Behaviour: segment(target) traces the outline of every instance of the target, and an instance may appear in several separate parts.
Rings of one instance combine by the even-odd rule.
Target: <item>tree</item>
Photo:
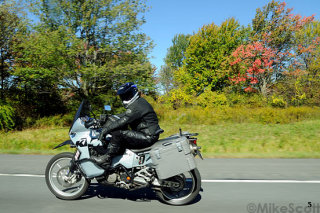
[[[10,71],[11,65],[13,60],[12,45],[15,39],[16,34],[23,29],[24,24],[21,17],[17,15],[19,9],[15,7],[13,3],[8,3],[5,1],[0,4],[0,77],[1,81],[0,85],[1,89],[1,100],[3,101],[5,98],[5,92],[8,88],[8,79],[10,76]]]
[[[228,78],[229,76],[226,66],[229,66],[227,62],[230,54],[238,45],[242,43],[248,29],[241,27],[239,23],[233,17],[224,22],[219,26],[212,24],[203,26],[196,34],[190,37],[190,43],[187,48],[185,57],[184,64],[176,73],[175,78],[176,81],[185,86],[185,91],[189,94],[193,94],[202,93],[206,88],[210,88],[213,91],[220,90],[229,84]]]
[[[190,35],[178,34],[174,36],[174,37],[172,40],[172,46],[169,47],[168,50],[167,54],[164,60],[166,65],[170,66],[175,70],[179,68],[183,65],[183,61],[185,58],[185,54],[186,50],[189,45],[190,39]]]
[[[294,10],[291,8],[285,8],[287,3],[272,0],[272,1],[262,8],[263,9],[258,8],[255,17],[252,21],[252,34],[250,38],[250,42],[262,42],[266,48],[270,48],[276,52],[278,63],[274,63],[273,67],[274,69],[273,75],[272,77],[276,80],[282,77],[283,71],[288,70],[288,67],[296,61],[292,61],[294,58],[292,54],[293,47],[295,46],[295,33],[302,29],[305,24],[310,23],[314,19],[314,15],[307,17],[302,18],[300,15],[290,13]]]
[[[298,66],[296,66],[296,71],[292,74],[287,76],[286,82],[284,82],[286,90],[289,95],[289,101],[296,105],[306,104],[315,105],[319,106],[320,102],[320,44],[320,21],[314,21],[307,24],[300,30],[295,34],[295,40],[296,44],[294,50],[296,54],[296,58]],[[300,73],[300,75],[292,75],[296,73]]]
[[[107,93],[125,81],[133,81],[139,84],[145,92],[149,92],[153,87],[153,70],[147,58],[147,54],[151,46],[145,34],[139,32],[139,28],[145,21],[142,15],[146,11],[146,6],[142,0],[135,1],[127,0],[84,0],[80,1],[58,0],[39,0],[34,3],[34,10],[39,16],[41,21],[37,31],[41,34],[43,32],[54,35],[60,32],[65,36],[60,38],[64,46],[58,51],[46,52],[47,57],[42,58],[43,62],[36,63],[32,72],[31,69],[23,69],[31,74],[37,69],[44,71],[50,75],[53,71],[56,76],[60,77],[59,85],[67,89],[81,97],[91,97],[96,94]],[[62,62],[66,64],[66,67],[59,69],[54,67],[47,61],[57,57]],[[30,55],[38,55],[41,51],[40,47],[35,51],[30,51]],[[66,62],[61,58],[57,54],[67,57],[68,61]],[[32,47],[33,44],[27,39],[25,43]],[[29,49],[26,47],[21,49],[22,51]],[[44,42],[43,50],[46,46]]]
[[[298,72],[297,66],[299,65],[295,59],[294,47],[295,45],[295,33],[299,32],[304,26],[313,21],[313,16],[303,18],[298,15],[291,14],[292,9],[285,9],[285,2],[278,2],[272,1],[261,9],[257,9],[256,15],[252,22],[253,30],[248,44],[239,46],[232,54],[233,60],[231,63],[235,74],[230,78],[233,83],[243,85],[246,91],[250,91],[257,89],[265,98],[270,92],[270,87],[283,77],[284,77],[283,73]]]
[[[319,48],[320,40],[320,22],[318,21],[314,21],[312,22],[307,24],[299,31],[295,34],[295,40],[296,44],[295,51],[298,59],[302,66],[302,69],[306,70],[307,72],[308,79],[312,80],[320,77],[320,46]]]
[[[159,81],[164,90],[165,94],[167,94],[170,90],[174,88],[174,81],[173,77],[174,75],[174,71],[172,67],[167,65],[162,65],[159,74]]]
[[[62,83],[64,80],[65,74],[76,67],[74,61],[74,53],[72,48],[67,46],[71,43],[75,43],[75,39],[73,35],[68,34],[64,27],[60,27],[59,30],[53,31],[49,31],[41,28],[36,31],[24,34],[19,34],[17,37],[17,42],[13,45],[14,53],[14,68],[12,72],[15,85],[15,90],[16,96],[11,97],[13,100],[23,102],[17,110],[22,117],[33,116],[32,114],[43,116],[48,116],[54,114],[61,113],[65,111],[64,105],[61,99],[61,88],[65,89]],[[28,107],[28,111],[24,109]]]
[[[161,67],[159,74],[159,80],[161,85],[163,86],[165,93],[167,93],[172,89],[173,89],[175,84],[174,79],[174,72],[179,69],[183,65],[183,61],[185,58],[185,53],[187,48],[189,44],[189,41],[190,35],[178,34],[177,33],[172,40],[172,44],[173,45],[168,48],[166,56],[164,60],[165,64],[165,65]]]
[[[237,70],[235,76],[231,77],[231,81],[244,87],[246,91],[251,91],[256,87],[262,95],[266,96],[269,88],[273,81],[272,77],[274,72],[272,67],[276,62],[278,58],[275,51],[271,48],[265,47],[263,43],[259,42],[253,42],[253,44],[241,45],[232,53],[232,57],[234,57],[234,61],[230,63],[235,68],[233,69]]]

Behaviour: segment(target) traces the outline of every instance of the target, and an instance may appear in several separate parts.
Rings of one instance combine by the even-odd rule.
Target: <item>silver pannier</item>
[[[173,176],[192,170],[196,168],[196,163],[193,155],[191,151],[189,142],[187,138],[183,136],[173,136],[165,139],[160,140],[153,145],[150,154],[153,163],[153,167],[154,167],[158,175],[158,179],[166,179]]]

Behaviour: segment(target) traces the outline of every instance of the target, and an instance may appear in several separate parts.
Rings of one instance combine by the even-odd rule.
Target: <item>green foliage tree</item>
[[[18,15],[19,8],[15,7],[14,2],[1,1],[0,4],[0,74],[1,100],[4,101],[5,99],[5,95],[8,90],[8,79],[10,76],[10,69],[13,59],[13,52],[12,45],[15,39],[16,34],[24,29],[24,21]]]
[[[246,36],[248,29],[240,26],[240,24],[234,18],[230,18],[222,23],[220,26],[213,24],[203,26],[195,35],[191,36],[189,45],[186,50],[184,65],[176,73],[175,80],[185,87],[185,91],[190,94],[202,93],[207,88],[213,91],[220,90],[229,84],[228,80],[229,76],[228,66],[229,66],[228,58],[231,53],[238,45],[242,43]]]
[[[167,94],[170,90],[174,88],[174,81],[173,77],[174,75],[174,71],[172,67],[167,65],[162,65],[159,74],[159,82],[163,89],[165,94]]]
[[[168,48],[166,56],[164,60],[165,64],[165,65],[161,67],[159,74],[159,79],[160,83],[164,89],[165,93],[167,93],[172,89],[173,89],[175,84],[174,79],[174,72],[179,69],[183,65],[183,61],[185,58],[185,53],[188,46],[189,45],[190,35],[178,34],[177,33],[172,40],[172,44],[173,45]]]
[[[36,77],[33,72],[46,72],[45,76],[50,76],[53,74],[58,82],[63,88],[70,89],[70,93],[76,94],[80,97],[85,98],[91,97],[96,94],[107,93],[125,81],[133,81],[139,84],[142,89],[146,92],[150,92],[153,87],[153,70],[147,58],[147,54],[152,45],[144,33],[139,32],[139,28],[145,21],[142,15],[146,11],[146,6],[142,0],[137,1],[123,0],[119,1],[111,0],[87,0],[79,1],[57,0],[41,0],[33,2],[33,9],[39,16],[41,21],[36,33],[53,35],[54,39],[47,44],[44,42],[39,42],[39,47],[33,48],[33,42],[27,38],[24,43],[25,47],[20,49],[25,52],[25,54],[32,56],[44,55],[46,57],[38,58],[40,62],[32,63],[34,67],[33,71],[27,67],[24,71],[29,72],[29,76]],[[53,48],[52,51],[47,51],[43,54],[45,49],[49,44]],[[54,46],[55,38],[60,39],[61,43]],[[56,69],[52,64],[57,63]],[[31,47],[32,51],[26,51]],[[44,39],[46,35],[41,35]],[[54,48],[59,48],[59,50],[54,50]]]
[[[175,70],[183,66],[183,61],[185,58],[185,53],[188,46],[189,46],[190,40],[191,35],[178,34],[174,36],[174,37],[172,40],[172,46],[169,47],[167,54],[164,60],[166,65],[172,66],[171,67]]]
[[[18,40],[14,45],[15,55],[15,64],[13,72],[13,76],[16,92],[15,90],[16,95],[11,97],[16,103],[23,102],[21,105],[20,103],[18,112],[20,116],[24,117],[38,115],[43,116],[61,113],[65,111],[61,98],[60,92],[63,85],[64,78],[66,73],[75,68],[74,61],[73,50],[67,46],[71,43],[75,43],[75,38],[66,31],[64,27],[60,27],[60,29],[55,31],[49,31],[40,27],[37,31],[19,35]]]

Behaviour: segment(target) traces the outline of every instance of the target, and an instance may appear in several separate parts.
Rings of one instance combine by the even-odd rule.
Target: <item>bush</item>
[[[281,97],[272,96],[271,105],[271,106],[275,107],[284,108],[287,106],[287,102]]]
[[[230,123],[251,123],[274,124],[283,124],[296,122],[308,119],[315,119],[320,118],[320,111],[318,107],[291,107],[282,109],[269,107],[252,108],[246,107],[210,107],[204,108],[200,107],[184,108],[180,108],[176,110],[166,110],[160,106],[157,106],[155,109],[161,121],[168,121],[173,122],[177,124],[209,124],[209,125],[229,122]]]
[[[49,127],[60,127],[67,126],[71,125],[71,124],[73,120],[73,115],[71,114],[68,114],[64,115],[59,115],[47,117],[43,117],[43,118],[36,120],[32,127],[38,128]]]
[[[73,116],[75,116],[71,113],[63,115],[59,115],[44,117],[36,119],[37,118],[26,117],[28,118],[23,119],[22,123],[23,129],[28,128],[37,128],[56,127],[61,127],[70,126],[73,120]]]
[[[163,103],[164,104],[172,106],[170,107],[175,109],[177,108],[192,104],[193,102],[194,97],[191,95],[186,93],[183,89],[179,88],[175,88],[177,89],[173,89],[166,95],[159,97],[159,102]]]
[[[1,104],[0,107],[0,130],[12,130],[14,128],[15,124],[15,118],[14,120],[15,114],[14,109],[10,106],[5,104]]]
[[[210,90],[204,90],[206,91],[199,96],[198,96],[196,101],[198,105],[202,106],[203,107],[211,107],[224,106],[228,105],[228,101],[226,96],[224,93],[220,93],[214,92]]]

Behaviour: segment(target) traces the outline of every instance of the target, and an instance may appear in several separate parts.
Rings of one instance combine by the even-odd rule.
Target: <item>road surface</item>
[[[16,212],[31,213],[44,212],[48,213],[65,212],[118,212],[165,212],[181,212],[185,213],[198,212],[214,212],[221,213],[225,212],[236,213],[246,212],[253,213],[264,212],[268,213],[289,212],[301,212],[320,213],[320,159],[212,159],[198,160],[198,166],[203,179],[202,186],[202,191],[195,202],[189,205],[178,207],[166,205],[157,200],[152,192],[143,190],[138,193],[128,193],[122,190],[109,188],[93,184],[84,198],[76,201],[65,201],[57,199],[48,189],[43,176],[46,164],[52,156],[22,155],[0,155],[0,213],[7,213]],[[146,198],[150,201],[140,202],[142,198]]]

